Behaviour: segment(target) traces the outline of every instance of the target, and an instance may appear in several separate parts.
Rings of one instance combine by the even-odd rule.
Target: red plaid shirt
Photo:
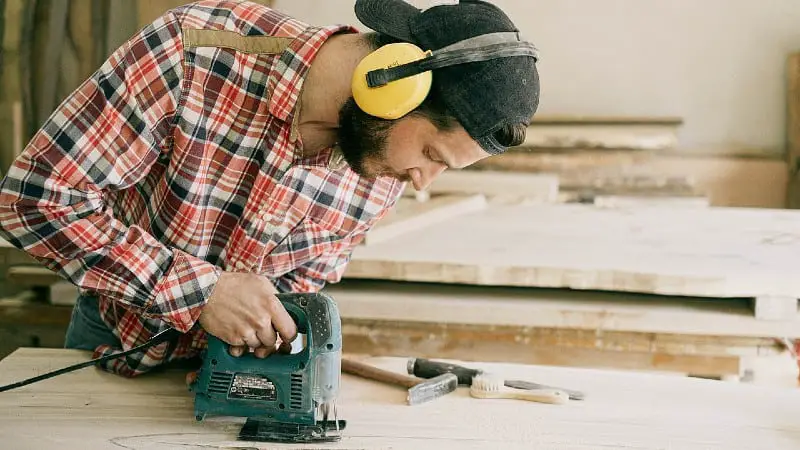
[[[354,247],[400,196],[403,184],[389,178],[363,180],[345,165],[334,148],[304,159],[297,128],[299,98],[305,76],[320,46],[334,33],[357,31],[349,26],[314,27],[258,4],[234,1],[202,1],[174,9],[139,31],[58,107],[14,163],[0,186],[0,227],[4,237],[99,300],[102,316],[121,339],[122,348],[99,347],[94,357],[130,349],[170,326],[185,333],[171,351],[166,344],[105,364],[104,369],[127,376],[138,375],[166,361],[194,356],[206,344],[196,321],[222,270],[254,272],[268,276],[280,291],[314,291],[340,279]]]

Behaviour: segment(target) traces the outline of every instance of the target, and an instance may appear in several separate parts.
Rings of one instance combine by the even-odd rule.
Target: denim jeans
[[[113,333],[100,316],[98,301],[96,297],[84,294],[80,294],[73,309],[70,322],[68,326],[65,338],[65,348],[88,350],[94,351],[96,347],[102,344],[106,344],[119,347],[120,341]]]

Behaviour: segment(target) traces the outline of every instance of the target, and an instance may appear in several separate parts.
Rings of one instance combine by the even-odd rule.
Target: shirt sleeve
[[[112,54],[101,67],[62,102],[36,133],[0,183],[0,235],[83,290],[93,291],[147,317],[162,319],[182,332],[188,331],[199,316],[201,307],[219,277],[219,269],[209,263],[175,248],[168,248],[139,226],[127,226],[114,216],[109,200],[116,190],[131,189],[146,176],[156,160],[170,151],[170,138],[181,93],[183,54],[180,23],[173,15],[166,14],[143,28]]]
[[[300,292],[315,293],[321,290],[329,283],[338,283],[342,278],[351,259],[353,251],[362,243],[370,229],[388,214],[390,210],[394,207],[402,194],[405,184],[397,182],[387,191],[391,192],[382,210],[348,236],[335,250],[323,256],[298,267],[272,282],[279,292]]]

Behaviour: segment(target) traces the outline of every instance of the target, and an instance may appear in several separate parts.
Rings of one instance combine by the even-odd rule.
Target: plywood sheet
[[[169,371],[132,380],[124,379],[90,368],[0,394],[0,434],[6,447],[21,450],[57,447],[62,450],[115,449],[157,450],[183,448],[283,448],[502,449],[595,450],[614,448],[703,450],[712,449],[796,449],[800,438],[800,391],[725,383],[709,380],[609,371],[488,363],[477,366],[509,378],[519,378],[584,391],[587,400],[555,405],[508,400],[491,400],[471,398],[466,387],[430,403],[407,407],[403,389],[343,375],[338,416],[349,421],[342,441],[336,444],[283,446],[233,441],[240,424],[229,420],[194,422],[191,396],[184,386],[182,371]],[[83,351],[22,349],[0,362],[0,385],[84,360]],[[385,369],[404,372],[405,358],[373,358],[368,361]]]
[[[422,232],[409,233],[390,242],[355,251],[345,277],[483,285],[554,287],[708,297],[800,297],[800,277],[796,276],[800,262],[800,211],[735,208],[601,208],[586,205],[541,205],[490,205],[487,209],[433,225]]]

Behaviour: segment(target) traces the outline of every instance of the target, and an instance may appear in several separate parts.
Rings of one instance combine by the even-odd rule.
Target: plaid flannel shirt
[[[297,127],[299,99],[307,71],[321,45],[334,33],[357,31],[349,26],[314,27],[259,4],[234,1],[201,1],[171,10],[135,34],[55,110],[17,159],[0,185],[0,235],[99,300],[101,315],[121,341],[122,348],[103,346],[95,350],[95,357],[132,348],[170,326],[184,333],[175,346],[165,344],[106,363],[104,369],[126,376],[139,375],[167,361],[195,356],[205,345],[205,336],[196,321],[222,270],[264,274],[282,291],[314,292],[341,278],[353,248],[398,199],[404,184],[389,178],[363,179],[346,166],[334,148],[304,158]]]

